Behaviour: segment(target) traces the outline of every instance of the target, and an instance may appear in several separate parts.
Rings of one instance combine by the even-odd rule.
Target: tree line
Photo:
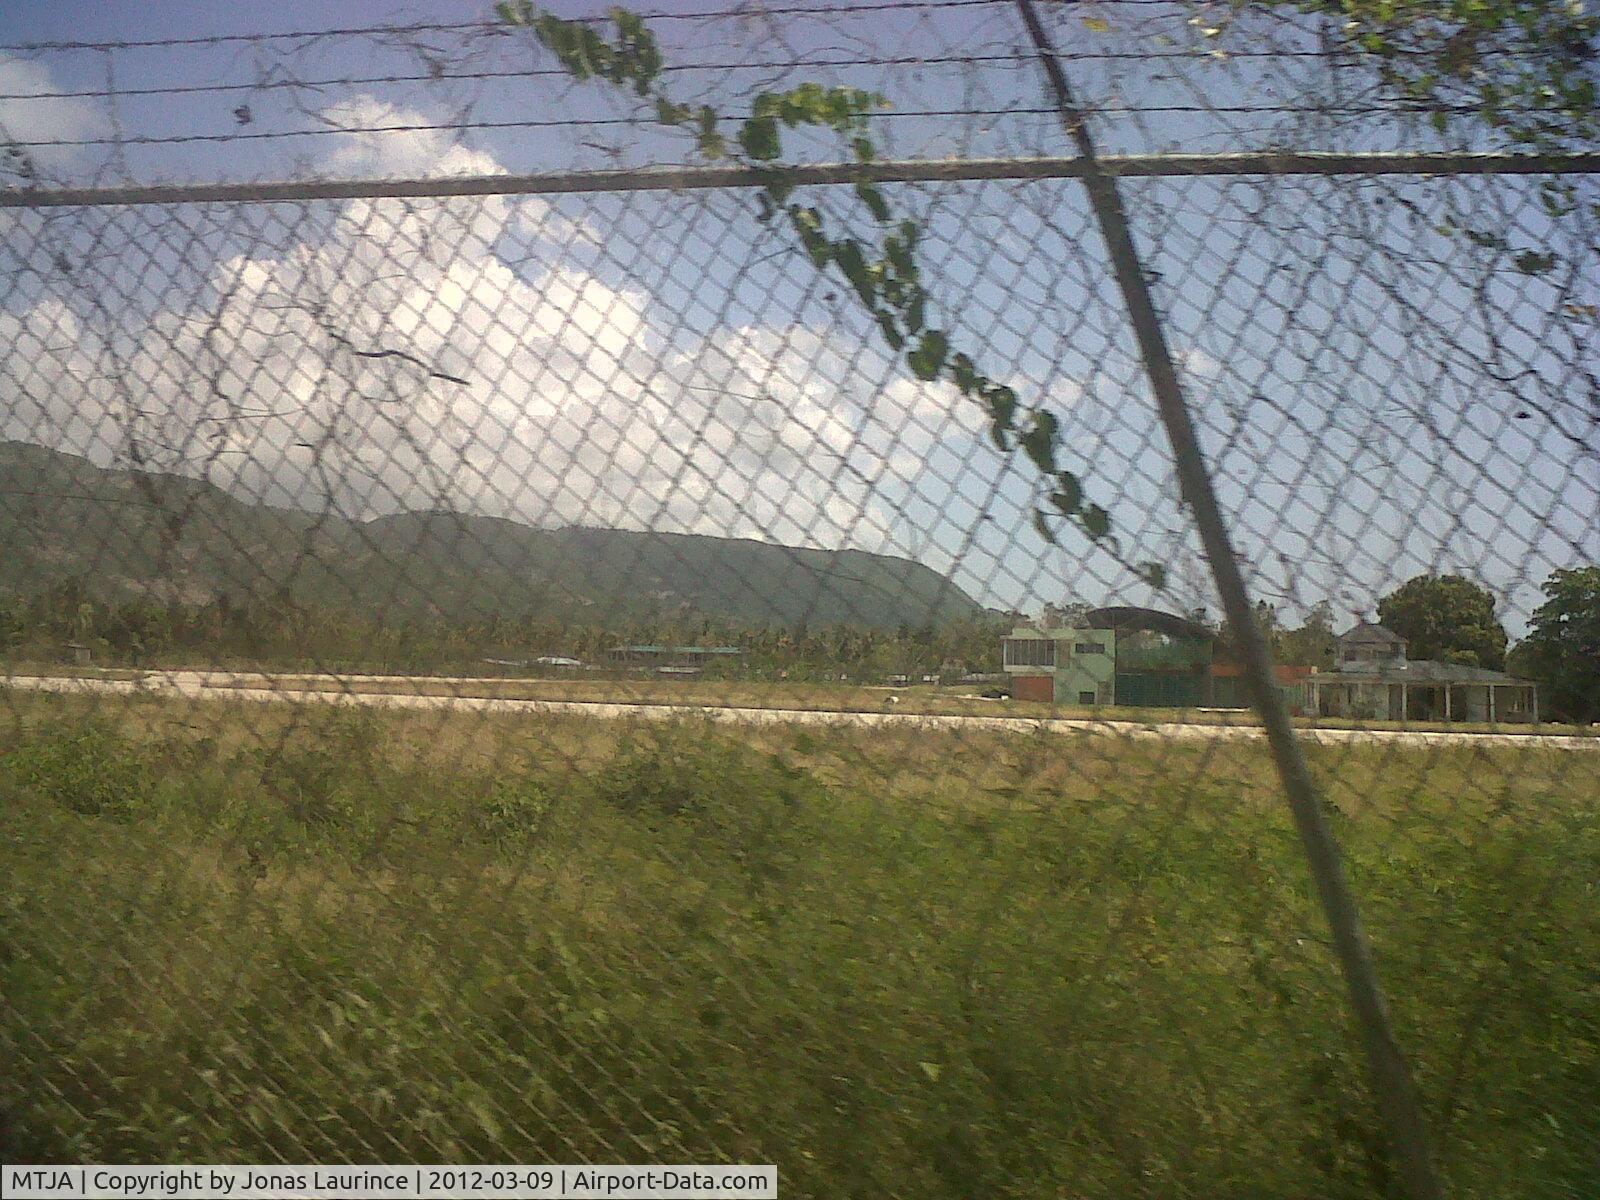
[[[1018,615],[992,612],[968,619],[893,629],[838,623],[815,627],[747,624],[709,616],[633,617],[602,625],[521,614],[470,620],[416,620],[305,603],[287,596],[237,598],[224,593],[203,602],[142,599],[111,601],[95,596],[84,579],[67,579],[33,592],[0,596],[0,650],[13,659],[54,660],[67,642],[81,643],[108,665],[248,664],[321,669],[409,672],[482,671],[488,657],[516,661],[559,655],[605,665],[611,651],[629,645],[730,645],[744,651],[735,661],[708,665],[707,673],[798,680],[879,680],[888,675],[987,673],[1000,671],[1000,641]],[[1380,599],[1377,620],[1407,640],[1409,657],[1506,671],[1542,685],[1541,707],[1551,718],[1586,724],[1600,719],[1600,565],[1553,571],[1543,586],[1545,601],[1532,615],[1527,636],[1513,646],[1497,615],[1494,594],[1459,575],[1417,576]],[[1296,628],[1284,625],[1275,606],[1262,602],[1256,614],[1279,662],[1328,669],[1336,664],[1335,612],[1324,601]]]
[[[86,581],[73,577],[32,592],[0,596],[0,650],[13,659],[55,661],[69,642],[87,646],[98,663],[117,666],[250,664],[289,668],[409,672],[484,671],[486,658],[518,663],[543,656],[572,657],[592,666],[608,664],[610,652],[631,645],[735,646],[743,652],[735,661],[709,664],[706,673],[810,680],[869,679],[896,674],[998,672],[1001,638],[1012,618],[996,613],[961,620],[888,629],[848,623],[780,625],[746,623],[703,615],[623,617],[605,624],[564,621],[532,614],[490,615],[481,619],[416,619],[305,602],[289,596],[236,597],[224,592],[206,601],[135,599],[112,601],[96,595]]]

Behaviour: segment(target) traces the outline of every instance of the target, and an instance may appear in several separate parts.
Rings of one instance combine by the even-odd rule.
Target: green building
[[[1203,707],[1214,703],[1213,661],[1216,633],[1193,620],[1156,610],[1128,607],[1091,609],[1077,626],[1051,628],[1028,624],[1016,626],[1004,640],[1002,663],[1011,680],[1013,698],[1062,704],[1145,707]]]
[[[1018,625],[1003,642],[1003,665],[1012,682],[1012,696],[1017,699],[1066,704],[1109,705],[1116,703],[1116,633],[1112,630],[1084,628],[1059,628],[1043,629]]]

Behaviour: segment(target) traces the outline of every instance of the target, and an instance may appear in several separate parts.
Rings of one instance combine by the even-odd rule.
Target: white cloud
[[[158,466],[191,471],[205,463],[214,481],[276,503],[333,504],[352,515],[441,506],[508,516],[539,525],[586,524],[756,537],[801,545],[891,547],[900,502],[928,503],[950,489],[938,457],[983,435],[981,413],[949,386],[920,384],[883,353],[873,333],[747,325],[690,337],[662,301],[615,274],[589,271],[563,241],[585,227],[581,207],[489,197],[446,200],[358,200],[307,221],[296,242],[219,259],[204,289],[150,317],[119,311],[115,334],[80,296],[42,301],[20,316],[0,316],[5,372],[22,375],[29,401],[12,409],[4,432],[106,459],[136,439]],[[433,130],[398,135],[351,132],[324,164],[331,173],[431,175],[455,171],[496,172],[499,164]],[[403,110],[361,96],[329,110],[351,125],[419,123]],[[246,239],[259,214],[240,210],[229,239]],[[544,250],[507,261],[495,249],[508,241]],[[145,252],[121,246],[132,280]]]
[[[105,116],[86,100],[60,95],[63,89],[55,84],[48,70],[40,64],[0,55],[0,93],[21,97],[0,100],[0,141],[33,142],[74,141],[103,135],[109,127]],[[26,153],[38,167],[49,170],[69,161],[77,154],[77,147],[28,147]],[[14,173],[16,162],[14,156],[8,156],[11,160],[3,163],[7,175]]]
[[[571,211],[581,200],[571,197],[553,196],[549,197],[533,196],[521,200],[517,206],[518,232],[564,248],[585,250],[602,249],[606,244],[605,236],[593,221],[573,215]]]
[[[1220,377],[1223,371],[1222,363],[1198,346],[1191,346],[1175,352],[1174,357],[1181,369],[1199,380],[1212,381]]]
[[[346,131],[335,136],[335,147],[320,164],[328,175],[344,177],[409,178],[504,173],[504,169],[491,154],[463,147],[446,130],[415,128],[439,123],[421,111],[385,102],[366,94],[358,94],[324,108],[320,115],[328,124]]]
[[[505,166],[489,152],[462,147],[449,130],[418,127],[440,124],[433,114],[380,100],[367,94],[357,94],[320,110],[323,120],[342,131],[334,136],[335,147],[319,162],[319,172],[330,177],[400,179],[507,174]],[[562,248],[601,247],[605,239],[593,224],[572,214],[573,204],[566,198],[488,196],[479,201],[474,218],[462,228],[439,231],[429,226],[450,213],[431,210],[426,220],[406,219],[418,206],[395,200],[364,201],[349,205],[346,219],[382,249],[382,242],[396,239],[435,244],[443,254],[454,254],[463,240],[488,241],[508,228]],[[382,228],[381,221],[391,222],[393,229]],[[365,227],[376,219],[379,228]]]

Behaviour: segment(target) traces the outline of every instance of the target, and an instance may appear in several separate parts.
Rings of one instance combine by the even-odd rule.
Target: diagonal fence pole
[[[1254,618],[1248,591],[1204,460],[1160,320],[1136,251],[1115,177],[1097,169],[1094,142],[1032,0],[1017,0],[1018,10],[1039,55],[1063,123],[1085,163],[1082,177],[1120,289],[1171,446],[1183,498],[1191,509],[1292,811],[1333,937],[1334,944],[1362,1036],[1379,1105],[1407,1193],[1414,1200],[1441,1200],[1444,1190],[1432,1160],[1418,1094],[1394,1028],[1337,841],[1328,823],[1283,697],[1277,688],[1267,642]]]

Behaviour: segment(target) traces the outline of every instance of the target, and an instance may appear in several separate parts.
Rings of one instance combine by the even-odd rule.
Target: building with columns
[[[1502,672],[1471,666],[1407,658],[1407,641],[1378,623],[1361,622],[1338,639],[1337,664],[1332,670],[1314,673],[1305,680],[1309,712],[1315,716],[1386,720],[1456,721],[1486,723],[1538,723],[1537,685]]]

